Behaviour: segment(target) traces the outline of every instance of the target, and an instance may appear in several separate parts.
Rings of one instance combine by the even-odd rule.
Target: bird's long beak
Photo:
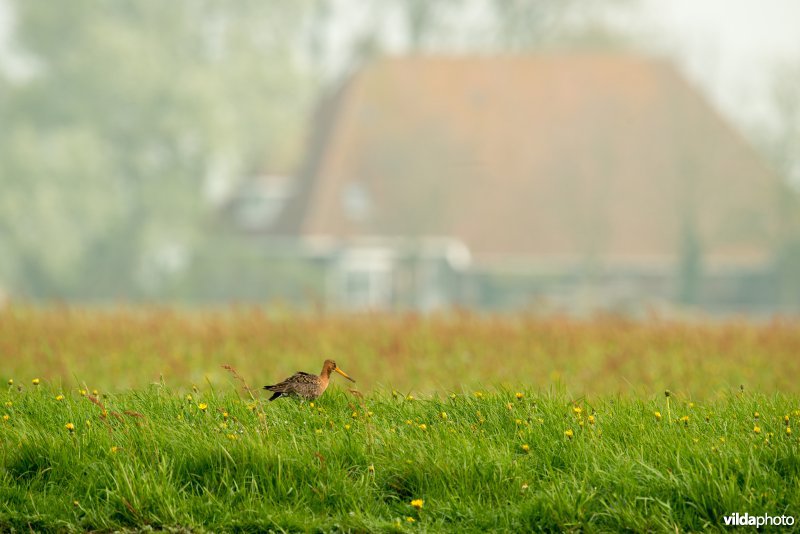
[[[343,371],[339,368],[337,367],[333,370],[344,377],[349,380],[355,383],[355,380],[353,379],[349,376]]]

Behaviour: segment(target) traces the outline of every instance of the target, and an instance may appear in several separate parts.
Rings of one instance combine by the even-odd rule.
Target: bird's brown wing
[[[293,391],[295,386],[298,384],[314,383],[318,377],[315,375],[300,371],[288,378],[276,384],[264,386],[264,389],[275,392],[289,392]]]

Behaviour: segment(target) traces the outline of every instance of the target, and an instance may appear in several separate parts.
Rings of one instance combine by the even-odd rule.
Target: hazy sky
[[[800,68],[800,0],[641,0],[641,9],[627,21],[634,33],[655,50],[662,50],[675,60],[684,73],[715,101],[716,105],[739,122],[747,124],[763,120],[769,109],[770,85],[775,76],[790,65]]]
[[[767,120],[769,108],[769,85],[777,73],[791,64],[800,66],[800,0],[638,0],[639,5],[621,18],[624,30],[634,35],[647,49],[671,57],[678,66],[713,102],[717,107],[741,126],[747,126]],[[0,65],[3,64],[3,51],[9,24],[5,0],[0,0]]]

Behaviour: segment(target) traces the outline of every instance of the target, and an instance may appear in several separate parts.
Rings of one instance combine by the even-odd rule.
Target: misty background
[[[339,308],[433,309],[455,305],[487,309],[533,308],[563,310],[610,308],[634,312],[651,305],[760,314],[800,311],[800,42],[794,22],[800,19],[800,6],[791,0],[688,1],[618,0],[587,2],[557,0],[382,0],[214,1],[210,0],[67,2],[0,0],[0,301],[67,301],[83,303],[157,302],[203,304],[245,301]],[[312,173],[315,140],[326,125],[325,112],[344,114],[334,103],[361,73],[387,59],[562,57],[585,54],[666,59],[754,152],[777,185],[767,214],[776,220],[757,263],[740,272],[724,266],[724,283],[713,277],[701,234],[684,220],[677,221],[675,255],[662,266],[637,269],[611,267],[595,252],[546,272],[536,261],[536,252],[520,261],[488,262],[457,232],[401,231],[368,224],[372,211],[381,210],[364,178],[343,184],[341,203],[361,230],[325,237],[303,235],[304,222],[277,231],[266,228],[274,217],[290,218],[299,189],[323,180]],[[706,189],[693,208],[701,213],[728,193],[724,186]],[[391,163],[400,177],[411,157]],[[408,147],[408,155],[427,149],[422,143]],[[423,212],[411,211],[406,217],[424,221]],[[406,172],[429,172],[417,165]]]

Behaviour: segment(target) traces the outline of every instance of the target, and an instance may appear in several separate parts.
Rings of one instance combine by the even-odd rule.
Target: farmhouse
[[[541,306],[570,309],[625,308],[670,302],[729,309],[758,309],[769,274],[776,232],[775,205],[778,181],[738,133],[665,61],[613,54],[565,54],[516,57],[418,57],[385,59],[363,68],[320,105],[303,167],[291,181],[264,181],[263,206],[249,202],[258,233],[297,240],[304,251],[325,264],[327,299],[340,306],[429,309],[450,304],[494,308]],[[269,214],[258,222],[260,209]]]

